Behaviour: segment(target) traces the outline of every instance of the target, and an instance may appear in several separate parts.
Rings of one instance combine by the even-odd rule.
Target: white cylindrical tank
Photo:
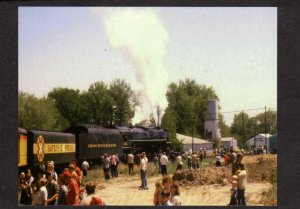
[[[208,120],[218,120],[218,101],[216,100],[208,100],[207,112],[208,116]]]

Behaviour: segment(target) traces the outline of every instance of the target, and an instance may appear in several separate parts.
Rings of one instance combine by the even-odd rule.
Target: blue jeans
[[[245,189],[238,189],[237,191],[237,195],[238,205],[246,205],[245,196]]]
[[[140,170],[141,176],[141,187],[145,187],[143,188],[147,187],[147,176],[146,175],[147,171],[142,169]]]

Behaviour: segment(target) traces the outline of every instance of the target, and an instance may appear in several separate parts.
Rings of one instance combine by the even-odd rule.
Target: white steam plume
[[[143,107],[141,110],[137,110],[133,122],[134,124],[142,119],[148,118],[149,114],[152,113],[156,116],[156,107],[158,104],[163,111],[167,106],[167,101],[165,95],[168,83],[168,74],[165,68],[164,63],[166,52],[166,46],[169,40],[169,36],[158,15],[155,9],[151,8],[92,8],[93,12],[101,15],[103,22],[105,26],[106,34],[112,47],[119,49],[123,52],[125,57],[132,63],[135,69],[135,74],[138,81],[143,87]]]

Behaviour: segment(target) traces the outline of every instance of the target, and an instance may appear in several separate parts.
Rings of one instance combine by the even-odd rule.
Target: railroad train
[[[80,163],[85,160],[93,164],[97,164],[101,163],[101,156],[105,153],[117,153],[124,161],[128,152],[132,151],[136,153],[144,151],[150,155],[150,157],[159,150],[169,151],[170,147],[170,143],[168,139],[168,133],[166,129],[158,128],[126,127],[122,126],[102,127],[97,125],[87,124],[78,124],[80,125],[71,126],[63,132],[46,131],[38,130],[27,130],[22,128],[18,128],[19,139],[18,140],[18,162],[19,172],[23,171],[27,168],[37,168],[40,166],[45,164],[45,162],[53,160],[56,167],[62,168],[75,159]]]

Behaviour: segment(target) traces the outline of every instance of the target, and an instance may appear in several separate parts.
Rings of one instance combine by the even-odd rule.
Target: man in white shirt
[[[163,152],[163,154],[160,159],[161,167],[161,172],[164,178],[165,175],[167,175],[167,171],[168,157],[167,157],[165,152]]]
[[[129,174],[132,174],[133,173],[134,161],[134,156],[131,151],[127,156],[128,170],[129,168]]]
[[[87,175],[89,168],[89,163],[85,160],[82,162],[81,169],[82,167],[83,177],[87,177]]]
[[[143,152],[140,156],[141,160],[140,161],[140,165],[141,181],[141,187],[140,185],[139,190],[144,189],[148,190],[149,188],[147,186],[147,178],[146,174],[147,172],[147,168],[148,158],[147,158],[145,153]]]

